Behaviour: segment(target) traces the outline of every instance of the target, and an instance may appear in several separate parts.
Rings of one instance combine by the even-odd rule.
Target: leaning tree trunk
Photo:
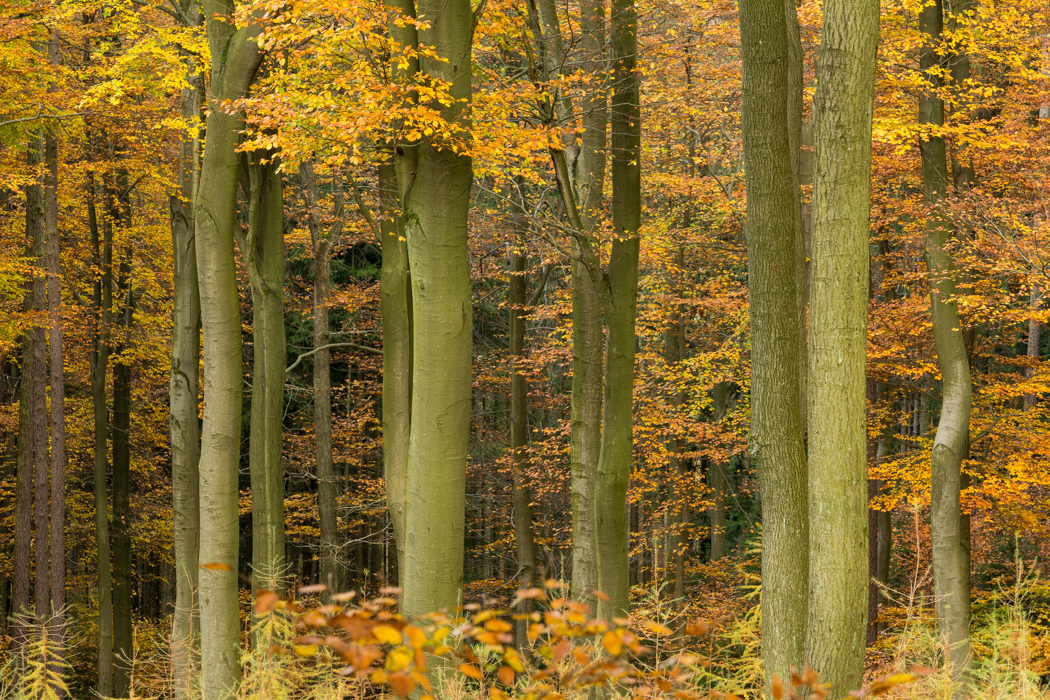
[[[965,697],[970,657],[969,623],[970,601],[968,559],[965,555],[961,513],[961,464],[968,449],[972,391],[968,354],[955,299],[955,276],[952,255],[946,248],[952,225],[944,204],[949,184],[944,138],[936,134],[920,140],[924,194],[927,210],[925,255],[929,279],[934,343],[942,378],[943,402],[931,456],[931,533],[939,631],[948,650],[947,658],[957,697]],[[919,122],[937,127],[944,124],[944,104],[937,92],[942,85],[935,68],[941,64],[937,48],[943,29],[943,13],[940,0],[935,0],[923,7],[919,22],[924,43],[919,67],[926,75],[929,90],[919,98]]]
[[[199,400],[200,308],[193,223],[193,204],[199,171],[200,139],[196,130],[187,128],[180,142],[178,190],[170,199],[173,252],[173,331],[169,394],[169,426],[171,441],[175,604],[172,619],[171,655],[174,696],[180,700],[189,696],[199,665],[199,617],[197,592],[200,527],[199,474],[200,436],[198,420]],[[203,84],[195,69],[196,63],[187,58],[187,86],[181,92],[181,113],[188,127],[198,125]],[[196,25],[200,3],[193,0],[185,5],[185,16]]]
[[[248,211],[248,232],[239,241],[251,287],[253,304],[253,376],[249,449],[249,460],[252,500],[252,565],[253,587],[257,589],[280,590],[284,573],[285,551],[284,522],[284,488],[282,455],[283,397],[286,354],[283,300],[283,207],[282,182],[275,153],[257,151],[245,157]]]
[[[599,587],[610,599],[599,603],[599,614],[605,617],[626,616],[629,608],[629,535],[627,517],[627,491],[633,455],[633,395],[636,317],[641,215],[641,127],[639,77],[637,73],[637,15],[634,0],[613,0],[611,41],[615,72],[610,113],[613,204],[613,235],[604,303],[608,334],[601,444],[595,493]]]
[[[840,698],[860,686],[863,676],[868,610],[868,477],[866,411],[866,345],[868,294],[871,135],[879,12],[878,0],[829,0],[825,4],[817,90],[814,100],[815,171],[812,217],[812,282],[810,295],[808,456],[809,460],[809,603],[805,659],[820,675],[821,683],[830,684],[832,698]]]
[[[466,463],[470,431],[472,339],[471,283],[467,244],[472,165],[463,148],[423,140],[416,148],[419,157],[411,181],[405,183],[405,233],[408,245],[413,309],[411,428],[407,476],[405,568],[402,574],[404,612],[412,617],[458,604],[463,568]],[[419,31],[419,44],[432,48],[436,55],[420,57],[420,72],[447,82],[454,104],[436,106],[446,121],[469,127],[469,114],[462,109],[471,97],[471,46],[473,14],[468,0],[419,0],[415,9],[432,23]]]
[[[245,97],[261,60],[255,26],[236,29],[230,17],[232,6],[219,0],[205,0],[204,5],[212,66],[206,134],[200,180],[193,208],[203,335],[204,407],[199,475],[201,524],[199,589],[203,694],[210,700],[225,700],[235,697],[240,679],[240,633],[237,572],[239,540],[238,471],[241,439],[242,365],[240,311],[233,244],[239,159],[236,149],[243,122],[242,115],[227,113],[219,103]]]
[[[788,679],[791,667],[803,667],[809,577],[807,490],[807,471],[801,414],[800,352],[802,347],[795,266],[783,262],[795,259],[798,207],[788,129],[787,24],[784,0],[741,0],[740,28],[743,65],[742,128],[747,187],[748,286],[751,327],[751,430],[749,450],[761,484],[763,529],[762,578],[763,642],[767,689],[774,677]]]

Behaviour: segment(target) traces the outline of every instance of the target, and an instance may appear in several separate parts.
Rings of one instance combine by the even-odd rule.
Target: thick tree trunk
[[[810,580],[805,660],[821,674],[821,683],[831,684],[832,697],[841,698],[862,683],[868,607],[868,546],[866,392],[866,344],[868,293],[871,134],[879,12],[878,0],[855,3],[842,0],[830,0],[826,3],[815,100],[815,170],[812,221],[812,284],[810,296],[808,457],[809,461],[809,534]]]
[[[751,383],[752,418],[749,450],[761,484],[763,531],[762,564],[763,641],[767,688],[775,676],[787,680],[792,666],[802,668],[807,609],[808,553],[807,471],[801,414],[800,336],[796,270],[782,261],[796,259],[797,208],[788,130],[787,25],[784,0],[744,0],[740,5],[740,26],[743,63],[742,128],[747,185],[747,233],[752,372]]]
[[[404,555],[406,539],[407,472],[411,418],[412,380],[412,313],[408,250],[401,224],[401,207],[397,190],[397,176],[393,162],[379,165],[379,183],[382,217],[380,224],[382,259],[381,282],[381,313],[383,329],[383,417],[384,469],[387,501],[394,531],[398,575],[403,576],[405,569]]]
[[[194,224],[202,321],[204,372],[204,409],[199,476],[201,525],[199,587],[203,692],[209,700],[227,700],[235,696],[240,679],[240,634],[237,573],[239,540],[238,467],[241,440],[242,378],[241,326],[233,242],[239,159],[236,148],[243,121],[240,114],[228,114],[218,103],[246,95],[262,57],[255,39],[259,30],[252,26],[236,30],[230,18],[231,6],[218,0],[206,0],[203,5],[212,60],[209,108],[200,180],[194,205]]]
[[[283,301],[283,209],[282,182],[276,157],[272,152],[256,152],[245,158],[248,209],[248,232],[239,242],[250,282],[253,304],[253,375],[249,448],[249,460],[252,498],[252,565],[253,587],[257,589],[283,590],[285,544],[284,537],[284,487],[282,453],[283,396],[286,354]],[[330,418],[320,429],[330,429]]]
[[[599,587],[610,599],[599,603],[599,616],[626,616],[629,606],[629,535],[626,510],[628,485],[633,455],[633,387],[636,338],[635,334],[641,218],[641,148],[640,81],[637,71],[637,15],[634,0],[613,0],[611,43],[616,78],[613,84],[610,114],[614,237],[611,247],[604,304],[608,330],[608,339],[601,444],[595,493]]]
[[[100,241],[94,182],[89,179],[88,216],[96,265],[101,273],[93,284],[94,328],[94,346],[91,355],[91,387],[93,411],[94,446],[94,490],[99,610],[98,657],[98,694],[104,697],[113,697],[113,622],[112,575],[110,551],[109,502],[107,485],[109,418],[106,387],[107,371],[109,363],[112,298],[112,225],[108,216],[103,225],[104,232]]]
[[[471,282],[467,248],[467,218],[472,178],[471,158],[446,146],[440,149],[432,142],[425,141],[409,149],[419,151],[413,180],[402,184],[405,189],[405,234],[408,242],[413,310],[413,359],[410,444],[408,457],[405,559],[403,605],[405,613],[414,617],[441,608],[453,608],[459,600],[463,569],[465,472],[470,429],[472,338]],[[471,46],[473,15],[468,0],[419,0],[415,10],[432,23],[419,33],[419,44],[434,48],[436,56],[419,59],[422,73],[448,82],[450,94],[457,102],[440,110],[445,119],[469,124],[469,114],[462,111],[463,101],[471,100]]]
[[[920,141],[925,202],[927,207],[927,234],[925,254],[929,278],[934,341],[942,380],[943,402],[931,457],[931,536],[939,631],[948,650],[947,659],[953,680],[957,685],[955,697],[965,697],[970,657],[969,625],[970,601],[968,559],[965,555],[961,513],[961,464],[968,447],[972,392],[968,355],[957,307],[953,298],[956,294],[953,260],[946,247],[951,231],[951,220],[943,205],[949,185],[944,139],[940,136],[931,136]],[[935,46],[942,39],[943,13],[940,0],[923,6],[919,22],[924,42],[919,68],[925,72],[931,90],[919,98],[919,123],[942,126],[944,122],[944,103],[935,93],[941,81],[933,71],[941,62]]]
[[[170,200],[174,271],[173,328],[171,367],[169,383],[169,427],[171,439],[175,603],[172,618],[171,656],[174,693],[177,700],[183,700],[190,693],[199,668],[199,616],[197,590],[200,528],[199,479],[200,436],[198,417],[199,403],[200,310],[193,217],[193,206],[199,171],[200,139],[195,131],[187,131],[181,139],[177,194],[173,194]],[[192,63],[187,64],[189,86],[181,92],[181,114],[189,125],[198,125],[203,84]],[[186,4],[186,16],[196,22],[200,4],[194,0]]]
[[[572,593],[578,599],[589,597],[598,586],[595,490],[601,441],[604,347],[601,293],[583,263],[573,261],[571,271],[572,295],[573,363],[571,398],[570,459],[572,506]],[[577,174],[577,197],[584,233],[593,234],[599,230],[603,217],[608,111],[608,99],[604,90],[595,90],[584,103],[582,117],[583,130]],[[605,3],[597,0],[580,0],[580,19],[582,68],[600,84],[605,74],[606,32]]]

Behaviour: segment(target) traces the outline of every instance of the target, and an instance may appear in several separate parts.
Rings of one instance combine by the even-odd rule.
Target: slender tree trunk
[[[425,140],[410,149],[419,151],[414,175],[405,188],[405,227],[411,270],[413,322],[413,359],[410,444],[408,457],[405,558],[403,608],[412,617],[458,604],[462,579],[466,464],[470,428],[472,340],[471,284],[467,247],[467,221],[472,174],[470,156]],[[427,75],[447,81],[454,105],[439,107],[443,118],[469,125],[469,116],[461,107],[472,98],[470,60],[473,14],[468,0],[419,0],[415,9],[432,23],[419,32],[419,43],[434,49],[435,57],[421,57],[420,70]]]
[[[601,442],[604,348],[601,292],[582,263],[574,261],[571,268],[573,348],[570,455],[572,506],[572,591],[575,598],[587,598],[598,586],[596,518],[594,499]],[[594,90],[584,103],[582,117],[583,130],[577,174],[577,198],[580,203],[580,215],[586,234],[598,232],[603,219],[603,186],[605,178],[608,111],[608,99],[604,90]],[[606,73],[605,4],[603,0],[580,0],[580,27],[583,70],[601,84]]]
[[[961,464],[968,446],[972,393],[968,356],[957,307],[953,298],[956,292],[953,260],[946,247],[951,231],[951,220],[943,207],[949,184],[944,139],[940,136],[930,136],[920,141],[925,202],[927,207],[927,234],[925,254],[928,269],[935,348],[942,377],[943,402],[931,457],[931,537],[939,630],[948,649],[947,659],[953,679],[958,685],[955,697],[965,697],[970,656],[969,626],[970,596],[961,528]],[[941,62],[935,46],[942,39],[943,11],[939,0],[924,6],[919,21],[924,43],[919,65],[931,89],[919,98],[919,123],[943,126],[944,106],[936,91],[941,84],[934,70]]]
[[[797,199],[788,131],[787,23],[784,0],[743,0],[740,4],[740,27],[743,64],[742,127],[747,186],[747,233],[752,372],[751,383],[752,412],[749,451],[761,483],[763,534],[762,561],[763,642],[767,689],[774,677],[789,679],[790,668],[803,666],[809,576],[806,454],[803,441],[801,382],[798,373],[801,344],[796,273],[794,266],[783,266],[783,260],[795,260]]]
[[[1024,372],[1027,379],[1034,377],[1036,365],[1040,359],[1041,325],[1039,319],[1034,317],[1029,320],[1027,347],[1027,357],[1029,365]],[[1040,284],[1032,284],[1030,298],[1030,309],[1034,312],[1038,311],[1041,302],[1042,290]],[[1026,410],[1032,408],[1037,404],[1038,396],[1033,392],[1025,393],[1024,402]]]
[[[708,466],[710,473],[709,482],[711,487],[713,506],[710,512],[711,521],[710,544],[710,561],[716,561],[724,557],[726,552],[725,509],[727,486],[726,482],[725,465],[711,461]],[[712,388],[711,392],[715,421],[720,422],[724,417],[727,409],[730,386],[728,382],[720,382]]]
[[[185,700],[199,671],[199,637],[200,627],[197,592],[200,530],[199,474],[200,436],[198,417],[199,404],[200,310],[193,217],[193,206],[200,166],[200,139],[195,130],[186,130],[181,139],[177,192],[170,199],[174,271],[173,327],[171,367],[169,383],[169,427],[171,439],[175,603],[172,618],[171,652],[174,693],[177,700]],[[188,86],[181,92],[181,114],[188,124],[195,126],[199,123],[203,83],[191,59],[187,62]],[[185,5],[186,15],[195,23],[201,6],[194,0]]]
[[[635,335],[641,215],[641,148],[640,81],[637,71],[637,15],[634,0],[613,0],[611,42],[615,72],[610,114],[614,237],[611,247],[604,307],[608,328],[608,339],[601,444],[595,493],[599,587],[610,599],[599,603],[599,614],[606,617],[627,615],[629,604],[629,534],[626,509],[628,484],[633,456],[633,388],[636,339]]]
[[[321,226],[317,209],[317,187],[312,162],[307,161],[300,169],[309,209],[309,224],[314,256],[313,342],[316,353],[313,358],[314,418],[316,474],[318,481],[317,501],[320,526],[320,555],[321,583],[329,587],[322,595],[324,601],[328,601],[332,592],[342,585],[339,563],[339,544],[337,540],[337,503],[340,487],[333,465],[330,358],[330,349],[318,350],[329,343],[328,299],[329,291],[329,258],[337,231],[324,231]],[[341,226],[341,196],[336,208],[337,221],[335,226]]]
[[[680,455],[681,447],[677,437],[673,437],[668,441],[669,463],[669,473],[675,481],[674,493],[670,500],[673,504],[673,511],[666,525],[671,529],[666,541],[667,571],[665,577],[673,583],[671,590],[676,598],[684,597],[685,530],[689,522],[689,498],[691,494],[686,486],[685,462]],[[664,333],[664,360],[670,367],[684,359],[684,324],[680,308]],[[685,398],[683,392],[675,392],[672,401],[676,409],[680,408]],[[679,247],[679,266],[682,261],[682,251]]]
[[[399,577],[403,576],[405,569],[404,555],[406,538],[407,472],[411,418],[412,382],[412,310],[408,250],[401,226],[401,208],[397,191],[397,176],[393,162],[379,165],[379,177],[382,217],[380,224],[382,259],[381,282],[381,313],[383,329],[383,417],[384,469],[388,507],[393,526]]]
[[[239,241],[250,283],[253,302],[253,382],[251,396],[251,428],[249,440],[249,455],[252,501],[252,567],[253,585],[256,589],[283,590],[284,558],[284,487],[282,453],[282,434],[284,407],[283,395],[286,358],[283,299],[283,189],[276,155],[271,152],[256,152],[245,158],[248,209],[248,233]],[[328,421],[317,428],[330,431],[330,405]],[[334,504],[330,516],[334,516]]]
[[[887,586],[889,582],[889,577],[892,543],[892,513],[888,510],[880,510],[877,514],[878,535],[877,550],[877,567],[876,580],[883,586]],[[885,460],[889,459],[893,449],[893,440],[891,432],[886,429],[878,440],[876,459],[878,464],[882,464]],[[889,602],[885,594],[880,587],[879,596],[880,605]],[[880,481],[881,491],[884,495],[888,488],[887,481]],[[880,631],[884,629],[884,625],[880,625]]]
[[[792,215],[793,231],[795,287],[800,344],[797,372],[800,384],[800,413],[805,434],[808,419],[807,410],[809,390],[808,376],[810,371],[808,357],[807,332],[810,287],[809,280],[810,266],[806,263],[811,256],[803,227],[801,186],[802,182],[803,108],[803,56],[797,12],[794,0],[784,0],[787,47],[786,77],[787,81],[786,106],[787,130],[793,205],[794,211]]]
[[[106,386],[107,372],[109,363],[112,298],[112,223],[108,216],[103,224],[103,234],[100,242],[94,182],[89,179],[88,216],[96,265],[100,272],[93,285],[94,325],[94,346],[91,356],[91,386],[93,410],[94,445],[94,488],[99,610],[98,664],[98,694],[103,697],[113,697],[113,617],[112,576],[110,550],[109,504],[107,481],[109,420]]]
[[[866,382],[866,340],[869,279],[869,222],[871,138],[879,12],[878,0],[856,3],[843,0],[828,0],[825,11],[815,99],[815,176],[812,217],[812,287],[810,296],[808,457],[809,461],[809,537],[810,577],[806,659],[821,675],[821,683],[830,684],[833,699],[843,697],[862,683],[868,607],[868,576]]]
[[[398,579],[402,582],[406,573],[405,550],[407,538],[408,468],[411,427],[413,352],[413,317],[411,278],[406,233],[404,228],[408,189],[416,174],[419,152],[417,147],[401,144],[392,149],[391,160],[380,164],[378,174],[382,218],[380,224],[382,259],[381,282],[381,314],[383,329],[383,409],[384,475],[388,508],[394,533]],[[401,46],[412,47],[418,45],[418,32],[414,23],[397,21],[398,17],[414,18],[415,0],[388,0],[388,32]],[[394,61],[391,69],[395,79],[402,83],[408,83],[419,70],[418,57],[407,56],[407,65],[403,67],[399,61]]]
[[[525,360],[526,294],[528,279],[525,256],[512,249],[509,252],[509,273],[508,296],[510,337],[509,352],[511,364],[510,429],[510,445],[513,468],[513,519],[516,547],[518,585],[523,588],[532,586],[536,579],[536,560],[532,502],[529,472],[530,462],[527,437],[528,395],[527,381],[521,370],[521,363]],[[519,649],[527,649],[527,620],[517,620],[516,638]],[[519,233],[524,234],[527,224],[518,223]]]
[[[203,693],[210,700],[226,700],[235,696],[240,678],[240,651],[237,571],[239,542],[238,467],[241,440],[242,368],[240,313],[233,244],[239,160],[236,148],[243,121],[241,114],[228,114],[218,103],[246,95],[262,57],[255,39],[259,28],[252,26],[236,29],[230,18],[231,6],[219,0],[205,0],[204,7],[212,66],[206,134],[200,180],[194,204],[194,224],[202,321],[204,372],[204,409],[199,476],[201,525],[199,588]]]
[[[49,617],[50,603],[49,548],[50,510],[48,466],[47,383],[47,348],[45,327],[41,325],[31,331],[39,360],[33,363],[34,378],[32,384],[33,392],[30,408],[31,429],[28,434],[32,443],[34,472],[33,491],[34,525],[34,613],[37,622],[43,625]],[[46,250],[47,240],[47,198],[43,186],[35,184],[32,253],[34,264],[42,275],[40,279],[33,282],[33,310],[44,316],[47,308]],[[44,135],[34,137],[34,164],[39,164],[46,149]]]
[[[131,392],[132,371],[130,358],[125,356],[113,367],[113,404],[112,445],[113,486],[112,559],[113,579],[112,584],[113,608],[114,698],[130,697],[133,649],[132,595],[134,585],[131,559],[130,450],[130,432],[132,407]],[[122,304],[121,337],[116,352],[117,356],[128,354],[133,318],[133,292],[130,287],[130,260],[131,250],[129,245],[120,264],[117,283],[118,301]],[[120,202],[119,206],[126,217],[126,210]],[[125,217],[122,222],[125,227],[129,223]]]

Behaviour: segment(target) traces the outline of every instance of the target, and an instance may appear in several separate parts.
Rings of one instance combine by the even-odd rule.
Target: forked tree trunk
[[[935,348],[942,377],[943,402],[931,456],[931,531],[934,575],[939,631],[948,651],[947,658],[952,678],[956,685],[954,697],[966,697],[970,658],[969,622],[970,602],[968,559],[965,555],[961,513],[962,463],[968,449],[972,388],[967,349],[955,299],[956,290],[953,259],[946,247],[952,228],[950,216],[944,209],[949,184],[944,138],[934,135],[920,141],[925,205],[927,210],[925,255],[928,269]],[[919,68],[925,72],[930,91],[919,96],[919,123],[942,126],[944,122],[944,104],[935,92],[941,84],[934,70],[941,62],[936,47],[942,36],[943,14],[940,0],[935,0],[923,7],[919,22],[924,42]]]
[[[633,387],[636,338],[635,334],[641,218],[641,146],[640,79],[636,71],[638,46],[637,35],[637,15],[634,0],[613,0],[611,42],[615,71],[610,113],[614,238],[611,246],[604,303],[608,334],[601,444],[595,493],[599,587],[610,600],[598,602],[599,615],[608,618],[627,615],[629,604],[629,534],[626,509],[628,484],[633,456]]]
[[[825,11],[814,108],[815,174],[812,214],[812,284],[810,293],[808,458],[809,462],[809,605],[805,659],[820,675],[821,683],[830,684],[832,698],[840,698],[861,686],[868,613],[868,475],[866,415],[866,340],[867,334],[871,139],[879,13],[878,0],[827,0]]]
[[[413,324],[413,360],[410,440],[407,473],[406,533],[403,605],[405,614],[416,616],[458,604],[463,568],[466,463],[470,429],[472,341],[471,283],[467,247],[467,220],[472,179],[471,158],[459,150],[425,141],[417,145],[397,147],[419,152],[412,181],[400,183],[405,194],[405,228],[411,273]],[[469,115],[462,106],[471,99],[471,47],[473,16],[469,0],[419,0],[415,9],[432,24],[419,31],[419,44],[433,48],[435,57],[421,56],[420,72],[447,82],[455,104],[439,107],[443,118],[469,127]]]
[[[803,667],[809,574],[806,454],[803,441],[801,382],[798,371],[802,346],[795,265],[783,265],[784,260],[795,260],[798,210],[795,203],[798,198],[788,131],[788,26],[784,0],[743,0],[740,4],[740,26],[743,66],[742,129],[747,186],[747,233],[752,372],[751,383],[752,412],[749,451],[761,483],[763,532],[762,565],[763,644],[767,689],[774,677],[788,679],[791,667]]]
[[[275,153],[258,151],[245,157],[242,185],[248,184],[245,194],[249,209],[247,233],[239,241],[252,292],[253,376],[249,446],[249,460],[252,500],[252,566],[253,588],[282,591],[285,559],[284,517],[284,488],[282,450],[284,381],[286,358],[283,299],[283,189]]]
[[[194,203],[194,224],[202,320],[204,384],[204,411],[199,475],[201,526],[199,589],[201,632],[202,688],[207,700],[226,700],[235,697],[240,679],[240,635],[237,568],[239,544],[238,469],[241,439],[242,367],[240,312],[233,243],[239,159],[236,149],[243,122],[241,114],[228,114],[218,103],[245,97],[262,57],[255,39],[259,28],[252,26],[237,29],[231,19],[231,5],[219,0],[205,0],[204,7],[212,66],[206,136],[197,196]]]

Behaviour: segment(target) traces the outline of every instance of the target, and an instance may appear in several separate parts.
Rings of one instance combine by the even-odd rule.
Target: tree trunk
[[[526,358],[524,338],[526,327],[528,273],[525,256],[512,249],[509,252],[509,274],[508,295],[509,317],[509,352],[511,365],[510,426],[510,447],[513,466],[513,522],[515,534],[518,584],[522,589],[532,586],[536,580],[536,560],[531,491],[529,473],[530,462],[527,437],[528,393],[527,381],[521,370],[521,364]],[[516,640],[520,651],[527,648],[527,620],[517,620]],[[518,232],[523,240],[528,224],[518,221]],[[523,613],[531,612],[527,608]]]
[[[113,685],[114,698],[130,697],[133,649],[132,593],[133,581],[131,556],[130,507],[130,432],[132,405],[131,396],[131,360],[128,353],[133,319],[133,292],[130,288],[130,260],[131,250],[129,245],[125,252],[127,258],[121,261],[117,283],[118,301],[122,302],[121,339],[115,353],[123,356],[113,369],[113,397],[112,458],[113,474],[112,569],[114,681]],[[126,218],[113,217],[114,222],[120,221],[125,228],[129,222]],[[126,217],[127,209],[118,202],[121,212]],[[121,182],[122,188],[126,190],[126,183]]]
[[[30,607],[32,565],[34,504],[36,508],[36,535],[47,532],[45,511],[44,527],[39,526],[42,504],[41,491],[46,499],[47,479],[46,452],[47,448],[46,401],[46,336],[43,326],[37,326],[27,331],[23,341],[22,374],[20,393],[17,490],[16,495],[16,534],[14,572],[15,580],[13,602],[14,614],[23,616],[16,621],[13,636],[16,649],[22,650],[29,641],[29,626],[33,621],[34,612]],[[43,186],[38,182],[26,186],[26,240],[29,256],[39,270],[27,285],[26,311],[42,314],[46,311],[46,277],[44,273],[45,222]],[[47,584],[47,559],[41,570],[39,557],[42,550],[46,558],[47,550],[37,539],[37,554],[38,580],[34,591],[35,615],[41,615],[40,592]],[[42,163],[42,138],[35,136],[30,139],[27,162],[30,171]]]
[[[199,587],[203,694],[210,700],[226,700],[235,697],[240,678],[240,634],[237,572],[239,539],[238,466],[240,453],[243,367],[242,363],[240,313],[233,244],[239,160],[236,148],[243,121],[241,114],[228,114],[218,103],[246,95],[261,59],[254,26],[235,29],[228,4],[215,0],[205,0],[204,5],[212,66],[206,134],[200,180],[194,205],[194,224],[202,321],[204,372],[204,408],[199,476],[201,525]]]
[[[200,307],[193,222],[193,204],[199,172],[200,139],[196,131],[187,130],[181,140],[177,191],[170,199],[174,270],[173,329],[171,368],[169,384],[169,424],[172,460],[172,497],[175,601],[172,616],[171,656],[174,693],[177,700],[188,697],[199,668],[199,617],[197,592],[200,530],[199,472],[200,436],[198,417],[199,403]],[[188,86],[181,92],[181,113],[187,123],[196,126],[199,122],[203,82],[195,70],[196,64],[187,60]],[[186,15],[196,24],[200,9],[198,1],[188,3]]]
[[[760,480],[762,495],[762,520],[763,642],[767,689],[774,677],[788,679],[791,666],[802,667],[807,613],[808,552],[807,473],[801,407],[800,357],[801,347],[796,271],[782,261],[795,259],[797,199],[788,131],[787,25],[784,0],[743,0],[740,4],[740,27],[743,64],[742,127],[747,187],[747,233],[752,372],[751,383],[752,412],[749,451]]]
[[[725,507],[727,489],[725,469],[725,465],[712,460],[709,464],[710,475],[709,480],[712,492],[711,526],[710,539],[711,544],[710,561],[715,561],[724,557],[726,552]],[[727,409],[729,392],[729,382],[720,382],[713,387],[711,391],[715,421],[719,423],[724,417]]]
[[[411,280],[407,241],[405,235],[406,186],[415,176],[418,160],[418,148],[397,146],[390,155],[392,160],[380,164],[378,170],[381,211],[380,233],[382,256],[381,283],[381,314],[383,330],[383,413],[384,475],[387,502],[394,534],[398,580],[403,582],[406,570],[405,549],[408,536],[406,510],[408,500],[407,483],[411,425],[413,353],[413,317]],[[414,0],[389,0],[391,19],[387,26],[391,37],[403,46],[415,46],[419,42],[415,24],[393,21],[397,16],[414,17]],[[391,69],[397,81],[406,82],[419,70],[418,59],[411,57],[406,68],[395,65]]]
[[[101,271],[93,286],[94,326],[93,350],[91,354],[91,386],[93,410],[94,450],[94,489],[99,610],[98,661],[98,694],[103,697],[113,697],[113,643],[112,576],[110,552],[109,503],[107,483],[109,418],[106,387],[107,371],[109,363],[112,298],[112,223],[108,215],[103,225],[104,233],[100,242],[94,182],[89,178],[88,216],[96,267]]]
[[[613,0],[611,43],[616,78],[613,84],[610,114],[614,237],[611,247],[604,304],[608,330],[608,350],[606,366],[602,432],[595,496],[599,587],[610,599],[599,603],[599,615],[608,618],[627,615],[629,604],[629,534],[626,509],[628,484],[633,456],[633,387],[636,338],[635,334],[641,218],[641,128],[639,76],[636,71],[637,57],[637,15],[634,0]]]
[[[867,445],[866,414],[866,340],[869,279],[869,226],[871,138],[879,12],[878,0],[857,3],[840,0],[829,0],[825,7],[817,91],[814,100],[815,170],[812,218],[812,284],[810,296],[808,457],[809,461],[809,537],[810,577],[806,659],[821,675],[821,683],[831,684],[833,698],[843,697],[862,683],[868,610]]]
[[[967,451],[972,397],[972,388],[967,351],[957,307],[953,298],[956,292],[952,257],[945,247],[951,232],[951,220],[943,204],[949,186],[944,138],[940,136],[931,136],[920,141],[924,194],[927,211],[925,254],[929,278],[934,341],[942,380],[943,402],[931,457],[931,535],[939,630],[948,651],[947,658],[953,681],[958,684],[955,697],[965,697],[970,655],[969,627],[970,595],[961,528],[961,463]],[[941,81],[933,71],[941,62],[936,47],[942,35],[943,13],[940,0],[935,1],[923,7],[919,22],[924,44],[920,58],[920,69],[925,72],[931,90],[919,98],[919,122],[940,127],[944,122],[944,104],[936,93]]]
[[[46,329],[42,326],[31,331],[39,349],[38,362],[34,362],[33,396],[30,406],[31,428],[29,434],[33,448],[34,481],[33,486],[34,530],[34,611],[36,622],[43,625],[49,617],[50,599],[49,554],[50,504],[48,482],[47,369]],[[33,282],[33,310],[46,314],[47,304],[46,252],[47,238],[47,201],[42,185],[33,185],[36,191],[32,249],[34,264],[43,275]],[[34,161],[39,164],[46,148],[44,135],[34,138],[34,147],[37,151]]]
[[[672,513],[666,524],[670,530],[666,543],[667,571],[665,575],[676,598],[683,598],[685,593],[685,578],[684,569],[686,545],[684,533],[689,521],[689,498],[691,494],[686,486],[686,461],[680,457],[681,446],[677,437],[672,437],[668,442],[669,462],[669,473],[675,484],[673,495],[671,499]],[[684,322],[679,308],[664,333],[664,359],[670,368],[684,359]],[[672,402],[676,410],[680,408],[685,399],[684,392],[675,392]],[[679,266],[682,261],[682,250],[679,246]]]
[[[313,342],[316,352],[313,359],[314,420],[316,474],[318,481],[317,503],[320,527],[320,555],[321,583],[329,587],[322,595],[323,602],[328,602],[332,593],[342,586],[339,563],[339,544],[337,540],[337,503],[340,487],[333,465],[330,359],[330,349],[320,349],[329,343],[328,297],[329,291],[329,258],[337,230],[323,231],[317,209],[317,187],[312,162],[306,161],[300,169],[309,209],[308,219],[314,255]],[[336,227],[341,225],[341,196],[336,208]]]
[[[1039,319],[1033,316],[1029,321],[1027,344],[1027,356],[1029,364],[1025,371],[1025,377],[1030,380],[1035,374],[1035,368],[1040,358],[1041,326]],[[1034,312],[1038,311],[1041,301],[1042,292],[1040,284],[1032,283],[1030,298],[1030,309]],[[1038,396],[1033,392],[1027,392],[1024,398],[1024,403],[1026,410],[1032,408],[1037,404]]]
[[[425,140],[409,150],[419,151],[415,172],[410,182],[405,182],[405,225],[411,273],[413,324],[413,359],[410,439],[407,476],[406,533],[403,608],[407,615],[416,616],[458,604],[463,569],[465,472],[470,430],[472,339],[471,283],[467,244],[472,169],[470,156]],[[418,32],[420,44],[433,48],[435,57],[420,57],[420,70],[426,75],[447,81],[454,105],[439,107],[443,119],[469,126],[469,114],[461,108],[471,97],[471,44],[473,16],[468,0],[419,0],[415,9],[432,23]]]
[[[578,599],[588,598],[598,586],[596,517],[594,497],[601,441],[604,347],[601,294],[594,279],[580,261],[574,261],[571,266],[573,350],[570,453],[572,524],[572,593]],[[603,185],[605,180],[608,109],[608,99],[604,90],[594,90],[583,105],[581,146],[577,174],[577,197],[585,233],[594,234],[600,229],[603,218]],[[580,18],[582,69],[601,84],[605,73],[606,40],[605,2],[597,0],[580,0]],[[578,254],[580,245],[573,243]]]
[[[282,182],[275,153],[258,151],[244,157],[248,188],[245,193],[249,208],[247,234],[239,242],[250,282],[253,304],[253,375],[249,445],[249,456],[252,502],[252,566],[253,588],[282,591],[284,568],[284,487],[282,454],[283,396],[286,355],[283,304],[283,207]],[[320,429],[331,429],[330,418]]]

